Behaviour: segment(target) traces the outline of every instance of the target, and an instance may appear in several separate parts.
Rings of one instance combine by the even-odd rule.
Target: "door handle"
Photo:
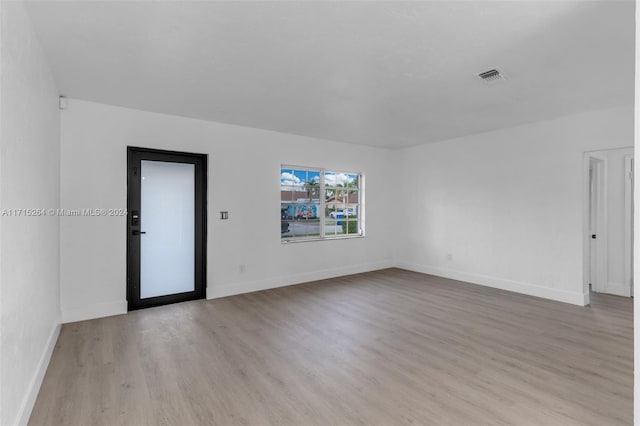
[[[133,230],[132,233],[133,236],[137,235],[146,234],[146,232],[137,230]]]

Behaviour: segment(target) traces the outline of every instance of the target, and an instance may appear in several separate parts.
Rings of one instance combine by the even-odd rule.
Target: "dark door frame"
[[[206,270],[207,258],[206,254],[207,236],[207,155],[128,146],[127,151],[127,209],[128,213],[127,220],[127,298],[129,311],[144,308],[198,299],[206,298]],[[142,299],[140,297],[140,249],[141,229],[140,222],[144,220],[144,212],[140,212],[140,160],[162,161],[195,164],[195,286],[194,291]],[[132,211],[138,211],[141,219],[135,225]]]

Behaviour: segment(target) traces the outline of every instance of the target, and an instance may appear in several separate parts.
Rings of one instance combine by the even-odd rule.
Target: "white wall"
[[[606,207],[607,264],[608,268],[606,274],[607,280],[603,287],[595,290],[601,292],[630,297],[630,283],[626,282],[625,263],[625,245],[627,241],[625,237],[626,230],[625,225],[625,191],[628,178],[625,174],[625,156],[633,155],[633,148],[628,148],[593,151],[589,155],[603,160],[605,165]]]
[[[209,154],[209,181],[207,296],[211,298],[334,276],[392,266],[394,225],[390,222],[393,161],[388,150],[317,140],[304,137],[134,110],[77,100],[70,100],[68,109],[62,112],[61,171],[61,207],[66,208],[126,208],[126,146],[137,146]],[[67,322],[126,312],[126,223],[124,217],[61,217],[61,274],[63,322]],[[366,177],[366,237],[358,239],[281,244],[279,219],[279,170],[281,163],[360,171]],[[229,211],[229,221],[218,220],[220,210]]]
[[[634,165],[634,260],[633,264],[634,282],[634,425],[640,426],[640,296],[640,195],[640,169],[635,163]],[[636,37],[635,50],[635,98],[634,121],[634,160],[636,163],[640,156],[640,43],[640,4],[640,0],[635,1],[636,9],[635,16],[636,20],[635,33]]]
[[[23,424],[27,422],[59,331],[60,317],[59,254],[59,223],[56,217],[14,217],[0,216],[1,239],[0,248],[0,329],[2,346],[0,352],[0,379],[1,401],[0,425]],[[22,3],[18,2],[1,2],[0,63],[0,205],[2,209],[57,208],[59,201],[59,118],[57,89]]]
[[[398,264],[405,268],[577,304],[583,304],[583,232],[582,213],[583,191],[583,155],[585,151],[630,146],[633,142],[633,107],[629,106],[574,115],[537,123],[420,146],[402,151],[400,163],[404,183],[402,209],[404,213]]]
[[[126,208],[126,149],[128,145],[206,153],[210,155],[209,196],[208,297],[217,297],[394,265],[410,269],[578,304],[584,303],[582,261],[583,153],[588,151],[629,146],[633,137],[631,106],[591,112],[398,151],[389,151],[109,106],[71,99],[69,109],[62,113],[61,204],[63,208]],[[367,182],[367,237],[360,240],[313,242],[281,245],[278,227],[278,170],[281,163],[364,171]],[[124,218],[61,218],[61,275],[63,322],[126,312],[126,238]],[[218,220],[219,210],[230,210],[229,221]]]

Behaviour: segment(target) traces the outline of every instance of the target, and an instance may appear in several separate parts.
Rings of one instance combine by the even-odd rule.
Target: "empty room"
[[[636,1],[224,1],[0,0],[0,425],[563,425],[640,425],[634,374],[634,292],[639,258],[634,158],[636,153]]]

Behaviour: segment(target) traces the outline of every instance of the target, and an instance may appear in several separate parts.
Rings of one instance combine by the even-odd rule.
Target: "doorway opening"
[[[206,290],[206,193],[207,159],[205,155],[132,147],[128,147],[127,238],[127,289],[128,309],[132,310],[191,300],[204,298]]]
[[[603,293],[629,297],[633,295],[633,234],[633,148],[621,148],[588,152],[584,156],[584,168],[583,235],[583,280],[585,304],[590,302],[590,292]]]
[[[607,260],[607,229],[606,216],[607,212],[606,207],[605,160],[594,156],[589,156],[589,197],[588,224],[589,228],[588,235],[589,246],[588,250],[589,258],[589,271],[588,276],[589,290],[595,292],[600,292],[604,289],[606,280]]]

